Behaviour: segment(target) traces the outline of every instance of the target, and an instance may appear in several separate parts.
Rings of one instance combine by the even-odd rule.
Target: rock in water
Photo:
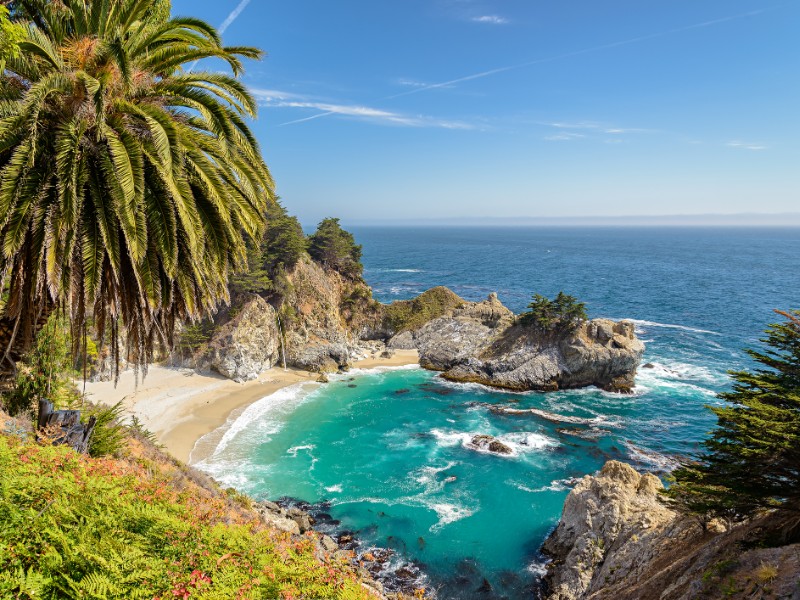
[[[511,448],[498,440],[494,436],[482,434],[473,437],[469,445],[474,448],[488,451],[492,453],[508,455],[513,453]]]
[[[548,391],[594,385],[608,391],[630,392],[634,385],[634,376],[644,351],[644,344],[636,337],[633,324],[628,321],[615,322],[607,319],[595,319],[581,323],[574,331],[566,333],[544,333],[532,326],[521,324],[510,310],[505,307],[493,295],[483,302],[465,304],[411,332],[404,332],[402,340],[388,342],[388,346],[417,347],[423,367],[443,372],[444,377],[453,381],[474,382],[507,389]]]
[[[243,303],[237,315],[218,330],[209,344],[208,352],[210,365],[222,375],[239,382],[255,379],[263,372],[272,367],[279,357],[279,338],[275,309],[259,296],[253,295]]]

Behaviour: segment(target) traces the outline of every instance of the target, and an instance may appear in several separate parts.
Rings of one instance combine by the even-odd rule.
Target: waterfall
[[[278,325],[279,331],[279,340],[281,349],[282,361],[283,367],[286,372],[287,369],[286,364],[285,353],[285,349],[284,345],[283,334],[280,317],[276,310],[276,317]]]

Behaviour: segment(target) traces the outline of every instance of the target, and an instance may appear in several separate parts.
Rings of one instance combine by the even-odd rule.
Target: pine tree
[[[682,467],[674,472],[676,482],[666,494],[678,505],[707,518],[721,516],[731,520],[740,520],[752,515],[760,509],[772,508],[800,512],[800,311],[775,311],[786,318],[784,322],[770,325],[766,331],[767,337],[761,340],[767,347],[763,352],[748,349],[748,354],[762,366],[752,371],[732,372],[735,383],[731,392],[720,394],[727,406],[710,408],[718,417],[717,427],[705,444],[705,450],[696,462]]]

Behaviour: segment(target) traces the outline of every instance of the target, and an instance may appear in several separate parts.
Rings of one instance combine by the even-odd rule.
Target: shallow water
[[[726,369],[749,365],[741,346],[752,345],[771,316],[769,308],[798,306],[800,234],[797,230],[744,231],[736,230],[519,230],[449,231],[368,230],[355,233],[364,246],[366,275],[381,300],[405,297],[442,282],[469,299],[479,299],[495,289],[511,308],[521,310],[532,290],[552,295],[561,288],[588,301],[591,316],[633,317],[647,346],[645,360],[655,367],[640,370],[634,396],[619,396],[592,389],[551,393],[502,393],[475,385],[452,384],[416,367],[341,374],[326,385],[308,384],[288,388],[249,407],[228,429],[215,453],[200,465],[221,481],[261,498],[296,497],[313,502],[329,501],[328,512],[367,543],[395,548],[403,556],[423,563],[429,584],[444,598],[524,597],[542,565],[537,549],[558,518],[565,497],[576,478],[595,471],[610,457],[662,474],[674,466],[674,456],[692,453],[715,422],[703,405],[718,403],[715,394],[729,385]],[[585,424],[556,423],[533,415],[499,415],[489,411],[491,405],[535,408],[586,420]],[[513,449],[511,456],[490,455],[469,447],[474,434],[493,434]],[[487,578],[493,592],[477,591]]]

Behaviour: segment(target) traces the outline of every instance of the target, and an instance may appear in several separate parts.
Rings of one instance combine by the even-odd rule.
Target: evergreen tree
[[[676,483],[667,493],[674,503],[707,518],[721,516],[731,520],[742,520],[760,509],[773,508],[800,512],[800,317],[800,311],[776,312],[786,318],[784,322],[770,325],[762,342],[768,347],[762,352],[748,349],[748,354],[763,367],[751,371],[732,372],[735,383],[731,392],[719,394],[728,404],[723,407],[710,408],[718,417],[717,427],[705,444],[705,450],[695,463],[685,465],[674,472]]]
[[[257,243],[248,243],[247,260],[248,268],[232,278],[232,291],[256,293],[264,295],[275,291],[275,279],[280,279],[280,275],[294,268],[308,247],[308,241],[297,218],[288,214],[278,200],[270,204],[266,214],[268,225],[263,238]]]
[[[270,271],[275,271],[276,269],[291,270],[307,250],[308,246],[308,241],[297,218],[288,214],[269,222],[263,245],[265,263]]]
[[[361,263],[362,247],[356,244],[352,234],[342,229],[337,218],[327,218],[320,223],[316,231],[310,238],[309,252],[313,259],[349,278],[355,278],[361,275],[363,268]]]
[[[585,303],[579,302],[577,298],[560,291],[553,301],[540,294],[534,294],[528,307],[530,311],[520,314],[520,320],[523,324],[532,325],[546,332],[568,332],[574,330],[582,321],[587,319],[586,307]]]

